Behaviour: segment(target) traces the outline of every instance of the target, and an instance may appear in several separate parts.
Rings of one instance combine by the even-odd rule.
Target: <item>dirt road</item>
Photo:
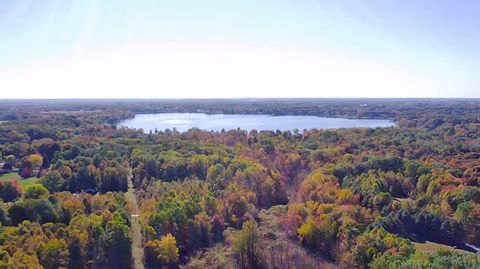
[[[142,243],[143,238],[141,226],[139,219],[139,212],[135,190],[130,175],[128,181],[128,190],[126,194],[126,198],[131,206],[130,211],[131,216],[132,224],[131,222],[132,234],[132,256],[134,260],[134,269],[144,269],[143,259],[144,253]]]

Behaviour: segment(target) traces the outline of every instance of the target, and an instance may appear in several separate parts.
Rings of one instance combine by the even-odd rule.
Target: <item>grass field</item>
[[[439,250],[446,250],[457,251],[461,253],[467,253],[472,254],[472,252],[470,252],[460,249],[455,248],[451,246],[446,245],[428,241],[427,241],[423,243],[412,242],[417,250],[425,252],[435,252]]]
[[[27,187],[38,182],[38,178],[34,177],[26,178],[28,179],[23,179],[16,173],[8,173],[1,176],[0,177],[0,181],[7,181],[18,180],[23,190]]]

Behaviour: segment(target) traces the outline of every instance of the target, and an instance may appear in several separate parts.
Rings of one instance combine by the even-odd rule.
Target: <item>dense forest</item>
[[[245,100],[88,100],[0,101],[0,268],[327,268],[480,268],[480,120],[480,100],[376,99],[280,99]],[[131,118],[137,113],[157,113],[162,112],[186,112],[329,116],[334,117],[392,119],[397,127],[323,130],[259,131],[227,130],[218,133],[195,129],[182,133],[173,130],[161,130],[151,133],[115,126],[120,120]]]

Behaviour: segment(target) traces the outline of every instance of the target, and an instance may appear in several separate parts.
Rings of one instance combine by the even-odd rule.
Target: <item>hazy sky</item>
[[[480,97],[480,0],[422,0],[330,1],[312,0],[29,0],[0,0],[0,98],[66,98],[133,97],[137,98],[226,97]]]

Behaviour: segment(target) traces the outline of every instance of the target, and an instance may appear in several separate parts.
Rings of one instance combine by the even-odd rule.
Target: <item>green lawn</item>
[[[25,188],[29,186],[38,182],[38,178],[34,177],[31,177],[26,179],[22,179],[18,174],[19,173],[11,172],[13,173],[8,173],[1,176],[0,177],[0,181],[7,181],[18,180],[22,189],[25,190]]]

